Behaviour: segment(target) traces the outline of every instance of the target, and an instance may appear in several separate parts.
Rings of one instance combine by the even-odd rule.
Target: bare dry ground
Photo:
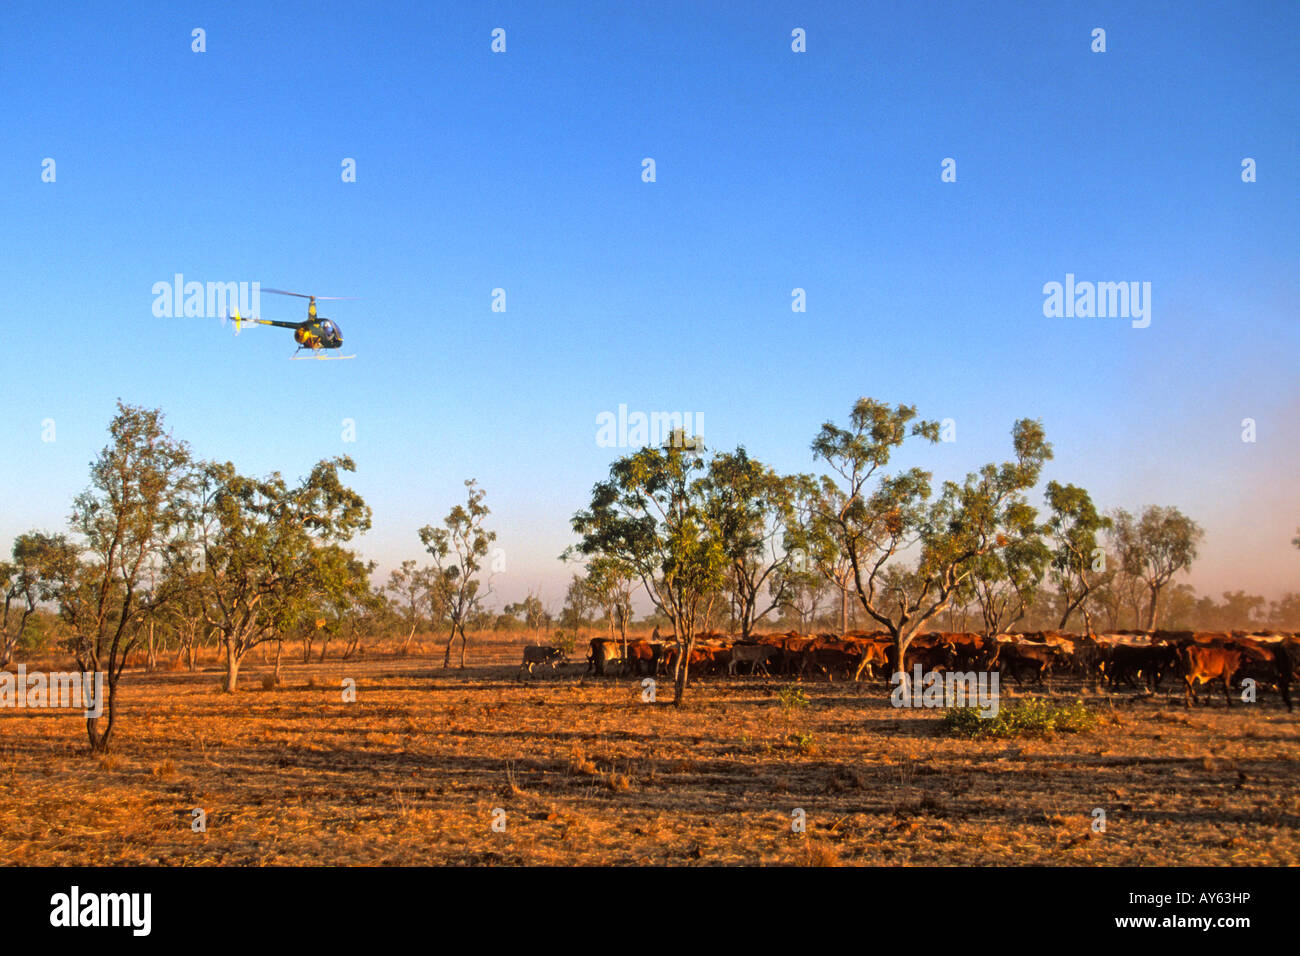
[[[63,711],[0,710],[0,861],[34,865],[199,864],[1300,864],[1300,715],[1288,715],[1272,695],[1257,705],[1184,709],[1170,686],[1153,700],[1057,687],[1055,697],[1081,699],[1105,715],[1095,731],[1038,739],[974,742],[939,735],[940,712],[891,708],[883,684],[803,682],[806,707],[782,702],[790,679],[706,678],[692,686],[689,706],[679,711],[664,702],[645,704],[635,680],[583,678],[581,665],[523,684],[518,679],[519,644],[471,645],[469,668],[444,670],[431,643],[416,657],[369,654],[361,660],[285,665],[283,687],[262,689],[265,666],[249,660],[236,695],[223,694],[213,660],[204,671],[128,672],[122,683],[125,710],[112,755],[90,757],[79,713]],[[344,704],[340,687],[346,676],[357,681],[357,702]],[[792,812],[806,811],[807,833],[792,833]],[[206,832],[192,831],[193,808],[206,810]],[[1105,833],[1092,830],[1094,808],[1105,810]],[[504,810],[505,832],[491,829],[496,808]]]

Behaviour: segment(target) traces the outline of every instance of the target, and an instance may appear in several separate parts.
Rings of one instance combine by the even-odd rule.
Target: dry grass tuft
[[[612,772],[604,775],[604,782],[606,787],[613,792],[623,792],[631,789],[632,783],[630,777],[625,774]]]
[[[599,772],[595,763],[589,759],[581,748],[576,748],[570,753],[567,765],[570,774],[577,776],[595,776]]]
[[[803,866],[823,868],[841,866],[842,862],[838,850],[830,844],[810,839],[805,842],[803,857]]]

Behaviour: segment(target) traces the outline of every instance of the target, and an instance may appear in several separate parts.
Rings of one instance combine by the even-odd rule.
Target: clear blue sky
[[[472,475],[485,487],[508,567],[495,585],[505,601],[539,585],[558,609],[570,520],[615,453],[595,443],[596,415],[618,409],[700,411],[710,447],[745,446],[782,470],[812,470],[808,444],[824,419],[842,420],[858,395],[917,404],[924,416],[956,420],[958,441],[909,456],[949,478],[1007,453],[1012,419],[1041,416],[1058,454],[1047,476],[1088,486],[1101,507],[1178,504],[1209,531],[1193,584],[1273,593],[1300,586],[1300,553],[1288,544],[1300,519],[1299,385],[1300,6],[1294,3],[496,4],[141,3],[122,6],[7,2],[0,31],[0,215],[4,228],[0,547],[28,526],[59,527],[104,437],[115,399],[158,407],[199,454],[299,477],[320,457],[351,453],[376,521],[359,547],[384,568],[421,552],[415,529],[443,516]],[[331,305],[354,362],[290,362],[290,332],[262,328],[234,338],[213,319],[153,318],[151,285],[179,273],[197,281],[240,281],[361,299]],[[1152,282],[1152,321],[1044,318],[1042,286],[1069,273],[1081,280]],[[264,317],[298,318],[300,301],[262,296]],[[944,157],[957,159],[957,183],[939,182]],[[1092,28],[1106,29],[1107,53],[1090,52]],[[792,288],[807,289],[807,313],[791,312]],[[494,27],[507,30],[507,53],[489,51]],[[1241,182],[1242,158],[1257,160],[1258,182]],[[206,29],[207,53],[191,52],[192,28]],[[641,182],[642,158],[656,159],[657,183]],[[793,28],[807,30],[807,53],[790,51]],[[340,181],[344,157],[357,160],[357,183]],[[1257,443],[1240,441],[1245,417],[1257,420]],[[56,183],[41,182],[43,158],[56,159]],[[507,292],[506,313],[490,310],[495,287]],[[343,418],[356,420],[356,442],[342,442]],[[56,441],[42,443],[42,420],[55,420]]]

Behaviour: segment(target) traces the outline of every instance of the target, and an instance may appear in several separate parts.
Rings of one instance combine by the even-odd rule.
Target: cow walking
[[[554,672],[561,663],[567,663],[567,657],[561,649],[553,646],[529,646],[524,648],[520,671],[520,679],[534,676],[533,671],[535,666],[549,666]]]
[[[1190,708],[1192,702],[1197,699],[1196,683],[1221,682],[1227,706],[1231,708],[1231,680],[1241,665],[1243,654],[1241,649],[1190,644],[1179,649],[1177,655],[1181,668],[1185,685],[1185,708]],[[1210,699],[1207,693],[1207,707]]]

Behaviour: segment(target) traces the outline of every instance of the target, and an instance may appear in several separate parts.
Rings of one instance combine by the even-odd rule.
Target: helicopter
[[[276,321],[252,317],[241,317],[236,308],[233,318],[237,335],[244,323],[295,329],[294,337],[298,347],[291,359],[313,359],[322,360],[355,358],[355,355],[323,355],[321,351],[341,348],[343,339],[341,328],[331,319],[317,315],[316,300],[347,300],[355,297],[318,296],[275,289],[260,289],[264,292],[309,299],[307,318],[301,322]],[[308,355],[298,355],[305,349],[310,350]]]

